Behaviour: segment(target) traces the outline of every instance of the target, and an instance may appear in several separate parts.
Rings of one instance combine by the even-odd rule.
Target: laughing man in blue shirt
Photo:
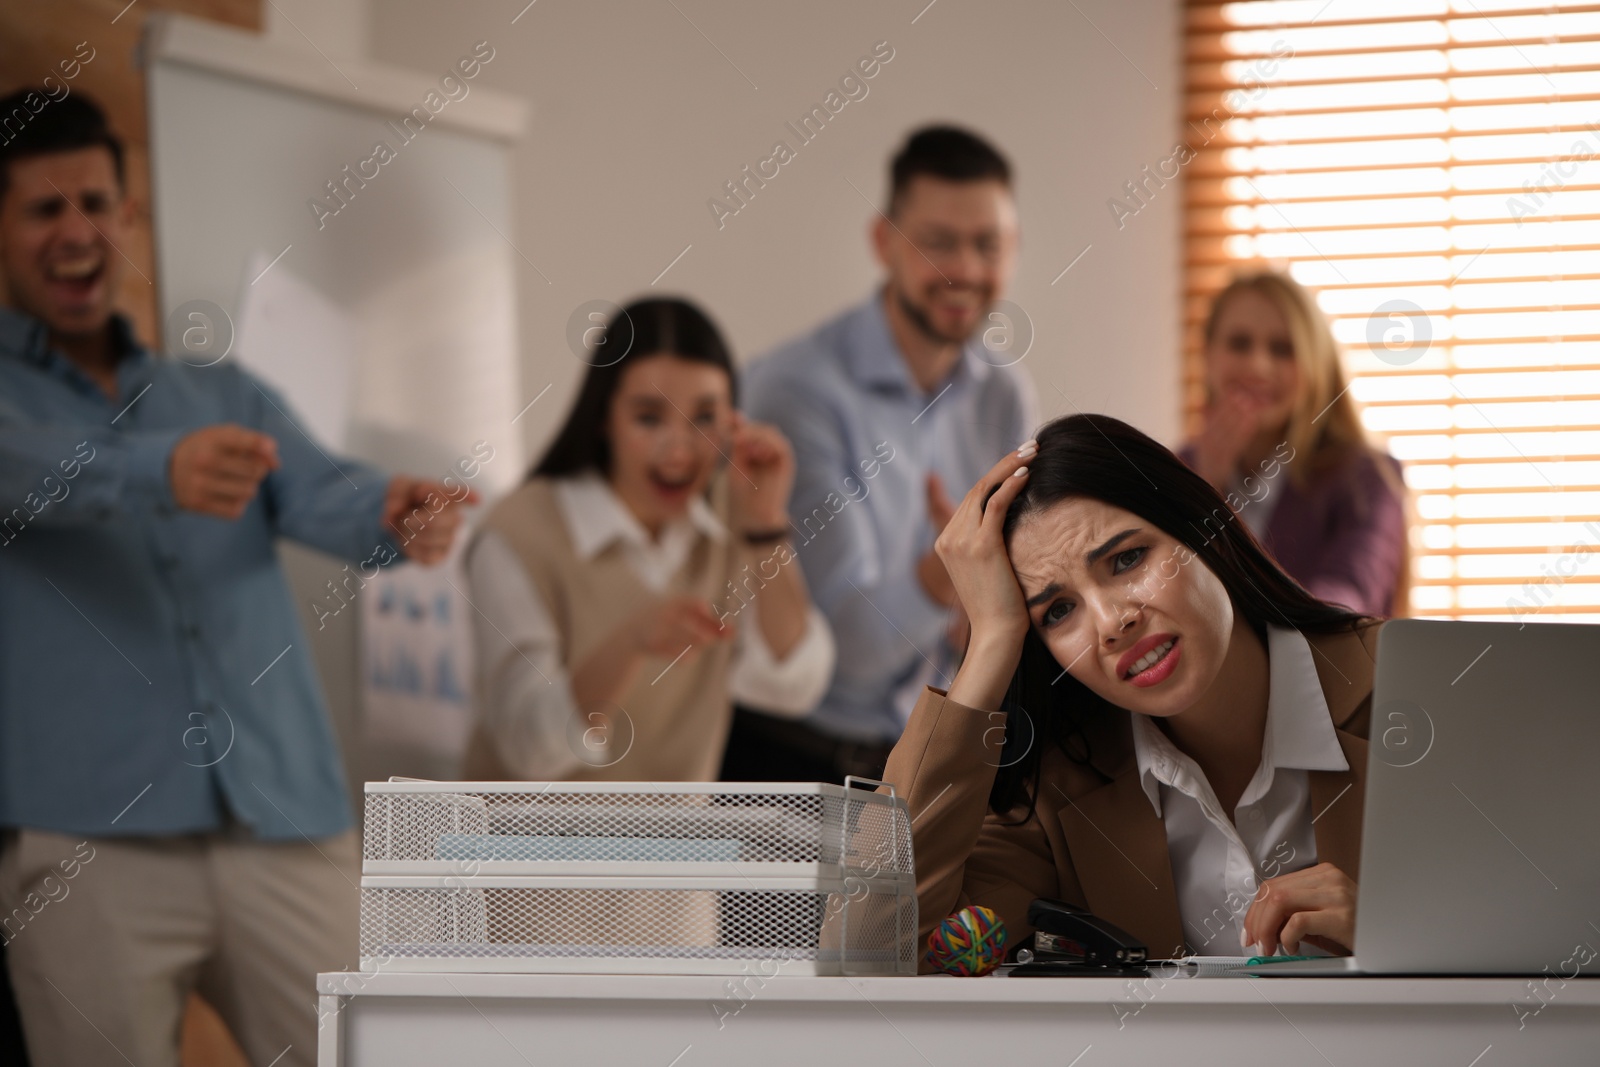
[[[966,130],[937,125],[913,133],[891,164],[889,204],[873,223],[872,244],[887,280],[868,300],[758,361],[745,378],[750,415],[778,426],[794,447],[797,471],[789,512],[796,517],[798,554],[813,599],[834,629],[838,651],[833,682],[814,714],[797,724],[740,709],[723,767],[724,780],[839,780],[846,774],[878,776],[923,683],[948,684],[950,644],[964,644],[959,609],[948,576],[931,546],[959,500],[998,457],[1026,440],[1036,420],[1031,379],[1020,366],[1032,333],[1019,309],[1000,304],[1014,269],[1019,230],[1009,165],[996,149]]]
[[[351,561],[367,576],[404,557],[431,564],[446,555],[469,494],[325,454],[299,427],[282,398],[229,360],[205,368],[150,353],[112,307],[131,233],[120,146],[97,108],[77,94],[34,108],[20,93],[0,103],[0,114],[26,120],[0,149],[0,264],[11,305],[0,309],[0,848],[0,930],[30,1052],[36,1062],[176,1064],[180,1012],[195,987],[222,1013],[253,1063],[311,1064],[315,1057],[314,975],[354,960],[356,846],[336,742],[275,544],[286,537]]]

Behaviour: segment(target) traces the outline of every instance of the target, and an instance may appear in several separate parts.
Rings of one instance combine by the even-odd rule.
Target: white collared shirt
[[[1157,815],[1163,819],[1184,934],[1193,953],[1204,955],[1242,955],[1252,951],[1242,943],[1243,921],[1262,882],[1316,864],[1316,849],[1308,770],[1348,771],[1306,638],[1296,630],[1268,627],[1269,698],[1261,761],[1242,795],[1232,820],[1222,809],[1212,787],[1194,760],[1179,750],[1149,717],[1133,714],[1133,736],[1140,781]],[[1314,954],[1308,944],[1301,951]]]
[[[577,555],[588,562],[612,543],[620,540],[630,567],[646,586],[656,593],[664,591],[674,574],[686,561],[700,535],[721,543],[729,533],[703,497],[695,496],[690,501],[685,518],[665,524],[658,539],[654,539],[602,477],[592,472],[557,480],[553,490]]]
[[[503,764],[526,780],[560,780],[582,765],[569,745],[569,731],[578,714],[554,621],[514,550],[493,530],[486,530],[474,543],[465,564],[476,609],[473,622],[478,653],[476,698],[479,714]],[[692,499],[686,517],[667,524],[655,540],[600,475],[586,474],[558,480],[555,489],[557,505],[578,555],[586,561],[620,540],[629,567],[652,592],[663,593],[702,535],[721,542],[730,533],[703,498]],[[807,714],[826,691],[834,664],[834,641],[825,618],[813,604],[801,639],[780,662],[761,636],[756,597],[740,608],[728,685],[731,698],[779,715],[797,717]]]

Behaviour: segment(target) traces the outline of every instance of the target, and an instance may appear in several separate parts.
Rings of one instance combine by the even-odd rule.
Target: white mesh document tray
[[[366,784],[361,930],[363,965],[393,970],[741,974],[758,965],[767,974],[914,974],[917,918],[909,817],[903,800],[892,795],[818,783],[455,783],[396,781]]]

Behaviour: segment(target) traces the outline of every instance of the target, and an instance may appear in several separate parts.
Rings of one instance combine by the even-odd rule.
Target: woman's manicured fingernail
[[[1021,466],[1013,474],[1014,477],[1021,477],[1027,475],[1029,468],[1026,466]]]
[[[1017,451],[1019,455],[1026,453],[1037,451],[1037,441],[1033,439],[1029,439],[1020,445]]]

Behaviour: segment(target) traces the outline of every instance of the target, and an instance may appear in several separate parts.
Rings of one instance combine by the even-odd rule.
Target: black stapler
[[[1037,898],[1030,904],[1026,918],[1035,929],[1032,949],[1025,946],[1017,951],[1017,964],[1008,971],[1011,976],[1061,976],[1146,977],[1147,947],[1121,928],[1076,906],[1055,899]]]

